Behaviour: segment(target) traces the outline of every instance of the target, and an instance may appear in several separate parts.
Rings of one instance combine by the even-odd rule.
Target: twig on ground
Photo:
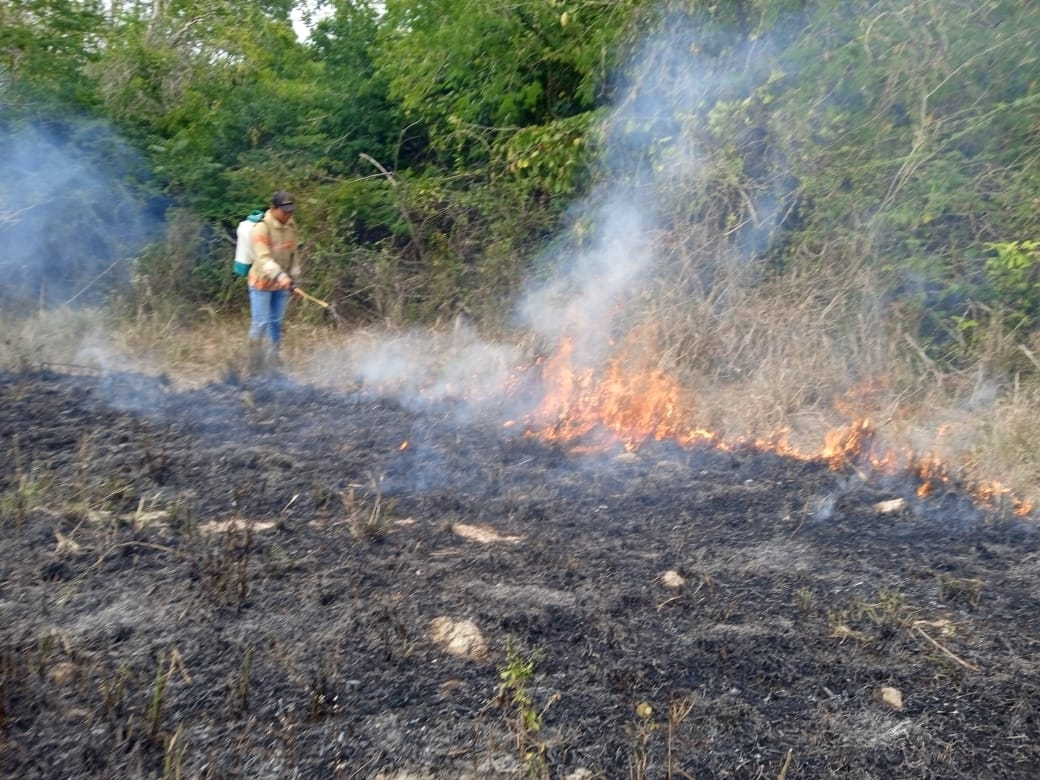
[[[980,668],[959,657],[939,642],[930,636],[922,627],[922,621],[915,621],[913,628],[923,637],[941,652],[963,667],[971,671],[977,672],[981,671]]]

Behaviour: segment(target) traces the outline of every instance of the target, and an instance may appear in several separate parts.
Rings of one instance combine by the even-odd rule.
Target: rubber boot
[[[262,341],[258,339],[251,339],[249,344],[248,367],[248,374],[255,375],[261,373],[264,367],[264,351]]]
[[[272,344],[267,354],[267,365],[271,371],[277,372],[281,370],[282,364],[280,353],[280,344]]]

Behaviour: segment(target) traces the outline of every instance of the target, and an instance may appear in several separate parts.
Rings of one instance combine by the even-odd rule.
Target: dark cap
[[[272,205],[277,208],[279,208],[288,213],[294,212],[295,208],[295,200],[292,194],[284,191],[280,191],[275,193],[272,199]]]

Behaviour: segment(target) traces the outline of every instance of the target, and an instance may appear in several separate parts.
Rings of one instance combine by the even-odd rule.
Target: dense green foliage
[[[428,321],[465,311],[484,316],[501,311],[550,237],[585,229],[569,209],[597,187],[615,182],[648,194],[662,231],[661,251],[684,271],[661,288],[676,298],[732,282],[733,267],[740,266],[743,284],[760,284],[830,263],[869,267],[904,324],[935,358],[956,362],[970,355],[982,322],[1000,322],[1017,340],[1030,340],[1040,311],[1038,236],[1040,87],[1033,43],[1040,33],[1040,7],[1027,0],[670,0],[543,0],[507,3],[470,0],[331,0],[307,41],[299,41],[290,24],[291,0],[167,0],[105,4],[92,0],[27,0],[0,8],[0,131],[13,136],[22,128],[70,128],[85,117],[107,121],[144,155],[151,175],[133,174],[132,189],[176,207],[170,235],[141,261],[143,269],[182,297],[237,306],[224,231],[279,187],[297,191],[311,261],[307,282],[324,295],[348,299],[356,316]],[[61,143],[81,155],[85,139],[67,131]]]

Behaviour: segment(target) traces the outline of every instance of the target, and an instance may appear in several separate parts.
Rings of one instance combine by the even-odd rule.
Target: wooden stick
[[[981,671],[980,668],[962,659],[955,654],[925,632],[919,624],[915,624],[914,628],[927,640],[935,647],[951,659],[966,669],[976,672]]]

